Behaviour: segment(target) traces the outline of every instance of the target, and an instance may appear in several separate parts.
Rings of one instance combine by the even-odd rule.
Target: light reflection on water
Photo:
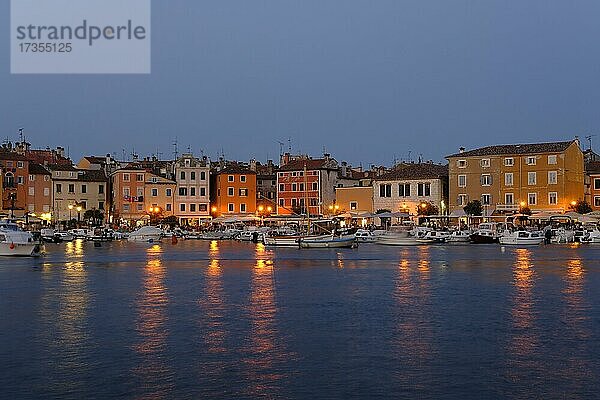
[[[80,241],[49,248],[61,250],[39,260],[17,260],[0,268],[0,289],[6,301],[0,303],[0,314],[21,303],[20,316],[8,322],[0,319],[0,331],[10,338],[12,330],[32,333],[16,351],[0,351],[15,371],[15,378],[0,380],[7,398],[19,390],[29,390],[38,397],[92,398],[109,369],[116,381],[102,393],[117,397],[135,392],[138,398],[317,398],[369,398],[371,394],[389,398],[422,398],[432,393],[463,399],[465,393],[477,394],[482,387],[505,398],[595,398],[600,388],[600,327],[596,322],[600,312],[598,248],[581,246],[546,247],[500,251],[497,247],[447,247],[383,248],[368,245],[355,250],[300,251],[296,249],[272,249],[240,242],[182,242],[177,247],[166,244],[140,247],[125,243],[105,244],[100,250]],[[122,330],[102,341],[100,325],[114,313]],[[116,361],[105,346],[114,346],[125,353]],[[457,369],[457,360],[467,365]],[[19,344],[20,337],[9,342]]]
[[[141,398],[152,399],[163,398],[168,395],[173,388],[173,374],[169,367],[166,343],[168,334],[166,309],[169,301],[167,288],[164,283],[166,273],[166,269],[161,259],[162,251],[161,245],[156,244],[146,249],[147,261],[143,269],[143,282],[142,291],[136,304],[137,317],[136,324],[136,331],[139,339],[133,348],[140,360],[133,372],[138,378],[141,386],[138,390],[142,393]]]

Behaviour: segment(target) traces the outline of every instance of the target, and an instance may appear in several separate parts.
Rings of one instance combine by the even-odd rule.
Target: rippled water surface
[[[522,249],[494,246],[443,246],[397,248],[363,245],[357,249],[327,250],[268,249],[249,243],[187,241],[176,245],[106,244],[99,248],[80,242],[48,246],[48,256],[36,260],[0,258],[0,398],[103,398],[164,399],[247,398],[334,399],[401,398],[600,398],[600,247],[553,246]]]

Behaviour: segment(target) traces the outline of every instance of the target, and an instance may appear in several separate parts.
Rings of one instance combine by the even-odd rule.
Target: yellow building
[[[337,212],[367,213],[373,213],[373,186],[362,187],[356,186],[358,187],[339,187],[335,189],[336,199],[335,204],[338,208]]]
[[[520,207],[527,206],[533,211],[554,211],[563,212],[567,210],[572,201],[584,200],[584,170],[583,155],[577,139],[573,141],[546,143],[503,145],[490,146],[467,151],[462,147],[458,153],[446,157],[449,162],[449,206],[451,212],[461,210],[469,201],[480,200],[484,208],[484,215],[492,215],[493,213],[516,212]]]

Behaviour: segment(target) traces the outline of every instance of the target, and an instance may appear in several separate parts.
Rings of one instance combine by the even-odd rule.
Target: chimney
[[[257,168],[257,162],[254,158],[250,160],[249,167],[252,171],[256,172]]]
[[[290,153],[287,152],[283,154],[281,158],[280,163],[282,167],[288,164],[290,161],[291,156]]]
[[[464,153],[465,149],[465,147],[460,147],[459,149],[459,153]]]

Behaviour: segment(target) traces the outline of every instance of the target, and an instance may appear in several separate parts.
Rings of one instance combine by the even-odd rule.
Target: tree
[[[432,203],[430,202],[421,202],[417,207],[417,214],[425,216],[434,215],[438,214],[439,208]]]
[[[466,214],[470,216],[481,216],[483,211],[482,203],[478,200],[471,200],[463,209]]]
[[[575,205],[571,205],[569,208],[574,211],[580,214],[585,214],[593,211],[591,205],[584,200],[583,201],[579,200],[581,201],[577,201]]]
[[[90,221],[91,225],[95,226],[101,224],[104,218],[104,214],[101,210],[93,209],[91,210],[86,210],[84,214],[83,219],[87,221]]]

